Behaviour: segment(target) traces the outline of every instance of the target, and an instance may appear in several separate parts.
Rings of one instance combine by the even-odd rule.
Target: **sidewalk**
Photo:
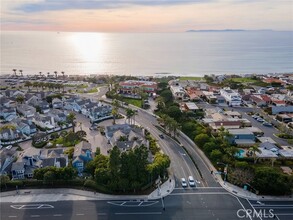
[[[13,203],[18,203],[41,202],[50,202],[74,200],[150,200],[159,199],[166,196],[172,192],[175,187],[175,179],[169,179],[159,187],[161,188],[160,193],[158,188],[148,195],[113,195],[98,193],[82,190],[64,188],[54,189],[31,189],[19,190],[19,193],[17,194],[16,190],[5,192],[0,193],[0,202]]]

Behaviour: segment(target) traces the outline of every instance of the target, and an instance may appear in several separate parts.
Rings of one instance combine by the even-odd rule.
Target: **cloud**
[[[14,8],[20,11],[27,12],[31,12],[52,11],[56,11],[74,9],[85,9],[89,10],[106,9],[111,9],[127,7],[132,5],[147,6],[163,6],[180,5],[185,4],[204,3],[216,1],[217,0],[155,0],[108,0],[52,0],[45,0],[41,1],[36,1],[29,3],[24,3]]]

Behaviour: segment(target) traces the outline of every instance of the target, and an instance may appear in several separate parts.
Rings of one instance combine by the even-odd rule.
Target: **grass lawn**
[[[86,92],[87,93],[94,93],[98,92],[98,88],[96,87],[94,88],[93,88]]]
[[[248,78],[242,77],[238,77],[240,78],[232,78],[231,80],[235,82],[244,83],[254,83],[260,80]]]
[[[179,77],[179,80],[194,80],[199,81],[203,79],[203,77],[195,77],[189,76],[191,77]]]
[[[127,103],[130,104],[134,105],[138,107],[141,107],[142,105],[142,104],[141,100],[128,98],[123,98],[122,101]]]

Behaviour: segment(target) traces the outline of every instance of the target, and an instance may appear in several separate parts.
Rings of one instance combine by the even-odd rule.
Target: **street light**
[[[228,164],[226,164],[222,162],[217,162],[217,165],[221,165],[226,166],[224,168],[224,172],[223,172],[225,176],[224,177],[224,185],[225,185],[227,178],[227,176]]]

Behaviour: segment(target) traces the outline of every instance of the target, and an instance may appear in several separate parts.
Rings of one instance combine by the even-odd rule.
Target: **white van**
[[[188,180],[190,187],[195,187],[195,182],[193,177],[191,175],[190,177],[189,175]]]

